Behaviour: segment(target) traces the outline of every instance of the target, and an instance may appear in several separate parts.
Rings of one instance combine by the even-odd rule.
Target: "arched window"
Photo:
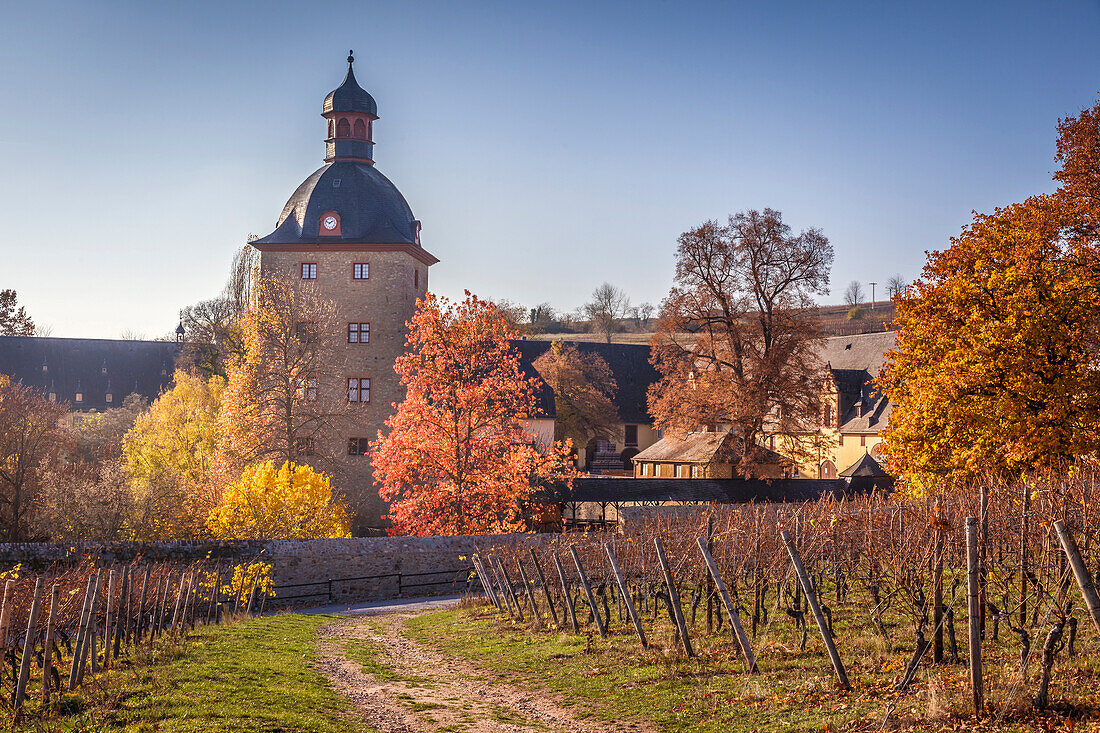
[[[331,118],[328,122],[328,137],[331,138],[335,137],[335,122]]]
[[[362,119],[357,119],[354,124],[354,137],[358,139],[366,139],[366,125]]]
[[[346,118],[340,118],[337,124],[337,131],[336,138],[345,138],[350,136],[350,131],[351,129],[350,124]]]

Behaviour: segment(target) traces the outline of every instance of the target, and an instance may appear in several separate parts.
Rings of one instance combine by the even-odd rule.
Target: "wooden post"
[[[1028,626],[1027,620],[1028,570],[1028,541],[1031,492],[1031,488],[1025,483],[1023,487],[1023,503],[1021,513],[1020,536],[1020,587],[1019,628],[1025,630]]]
[[[254,601],[259,579],[259,570],[254,575],[253,582],[250,589],[248,602],[246,608],[245,613],[246,617],[251,615],[252,608]]]
[[[164,616],[166,615],[167,597],[171,582],[171,571],[167,571],[163,580],[158,580],[157,587],[157,593],[154,599],[154,604],[152,622],[152,627],[150,633],[150,639],[160,636],[163,630],[164,622]]]
[[[618,564],[610,543],[604,543],[604,547],[610,562],[620,594],[620,598],[625,605],[630,619],[639,638],[642,647],[647,649],[647,641],[638,615],[634,606],[626,583]]]
[[[704,538],[697,538],[697,542],[713,581],[728,615],[735,638],[740,646],[750,673],[759,673],[754,655],[748,638],[740,622],[739,615],[725,584],[720,574],[716,564],[707,547],[708,543]]]
[[[541,585],[552,617],[555,625],[560,625],[557,613],[543,572],[534,548],[530,548],[529,550]]]
[[[475,554],[476,555],[472,555],[472,560],[475,570],[479,576],[485,592],[489,599],[499,611],[503,612],[504,608],[496,593],[492,580],[479,556]]]
[[[570,545],[569,550],[579,575],[580,580],[584,589],[601,638],[607,638],[607,632],[602,618],[600,614],[600,610],[596,603],[595,596],[589,583],[574,545]]]
[[[112,606],[117,583],[118,571],[111,569],[109,572],[109,579],[106,600],[106,604],[104,630],[104,656],[103,667],[105,671],[109,668],[112,648],[112,626],[115,619]]]
[[[515,618],[516,612],[499,571],[493,557],[490,556],[488,560],[490,573],[494,582],[494,587],[498,592],[498,596],[503,600],[506,607],[511,618]]]
[[[216,612],[219,601],[220,577],[220,562],[213,575],[213,586],[211,586],[206,625],[212,624],[216,617]]]
[[[1087,609],[1096,628],[1100,632],[1100,600],[1095,583],[1082,557],[1072,536],[1062,520],[1056,520],[1053,525],[1065,553],[1068,559],[1078,585],[1084,598]]]
[[[78,626],[78,632],[72,658],[68,688],[70,692],[76,689],[79,675],[78,671],[83,655],[83,648],[87,631],[89,611],[94,583],[94,574],[89,578]]]
[[[180,612],[186,578],[186,574],[181,572],[174,608],[170,618],[169,631],[175,633],[180,617]],[[244,584],[242,575],[242,586]]]
[[[82,683],[85,665],[88,661],[90,654],[93,662],[93,674],[95,669],[96,640],[95,636],[96,618],[96,610],[95,606],[100,584],[100,574],[98,570],[90,580],[90,597],[88,601],[87,618],[84,634],[84,640],[81,646],[79,659],[73,659],[76,671],[76,687]]]
[[[96,602],[99,596],[98,592],[101,586],[102,577],[100,574],[97,578],[95,593],[94,592],[85,650],[90,649],[89,666],[90,670],[93,675],[97,674],[99,666],[98,659],[98,614],[96,606]],[[81,682],[83,675],[83,671],[81,671]]]
[[[128,565],[122,569],[122,580],[115,626],[113,655],[117,659],[120,654],[122,643],[126,640],[129,623],[130,606],[129,602],[132,566]]]
[[[13,587],[17,581],[9,579],[4,582],[3,600],[0,606],[0,657],[6,652],[9,644],[9,639],[8,628],[10,624],[11,614],[11,609],[14,602],[12,598]]]
[[[691,658],[694,654],[688,634],[686,624],[684,619],[679,595],[672,576],[670,568],[665,557],[664,550],[660,537],[655,537],[654,542],[659,563],[663,573],[672,607],[675,621],[678,628],[680,639],[687,656]]]
[[[988,487],[983,483],[980,489],[979,502],[980,525],[979,530],[979,580],[981,628],[984,635],[987,611],[987,560],[986,556],[988,543]]]
[[[575,608],[570,595],[568,585],[561,562],[556,553],[553,553],[553,557],[557,571],[558,571],[563,590],[563,596],[574,633],[579,633],[579,628],[576,616]]]
[[[50,689],[52,685],[53,651],[55,632],[54,615],[58,615],[59,605],[60,584],[52,584],[49,615],[47,621],[43,658],[42,693],[42,704],[48,703],[50,696]]]
[[[517,564],[520,576],[528,599],[531,607],[531,612],[536,628],[542,625],[530,580],[529,579],[521,562],[517,558]]]
[[[983,706],[983,686],[981,640],[981,577],[981,566],[978,555],[978,518],[968,517],[966,521],[966,533],[968,576],[968,620],[970,673],[975,717],[981,718]]]
[[[943,619],[944,614],[943,591],[943,560],[945,539],[941,524],[942,519],[937,509],[934,518],[935,543],[934,547],[933,568],[933,626],[934,630],[933,641],[933,658],[935,663],[939,664],[943,662],[944,652],[944,642]]]
[[[848,691],[852,689],[847,677],[844,667],[825,619],[817,600],[814,590],[790,533],[786,530],[782,530],[781,536],[786,546],[807,601],[807,605],[814,616],[841,686],[844,690]]]
[[[241,578],[237,591],[234,603],[233,613],[236,614],[239,610],[244,584],[244,571],[242,567]],[[333,601],[331,594],[331,581],[329,582],[330,602]],[[234,571],[233,575],[234,581],[236,578],[236,572]]]
[[[144,630],[146,616],[145,609],[147,586],[150,575],[150,567],[146,566],[143,578],[137,609],[136,618],[134,619],[135,629],[135,642],[140,642],[142,638]]]
[[[17,717],[21,712],[33,658],[35,636],[37,631],[37,623],[40,610],[42,591],[42,577],[36,579],[33,598],[30,610],[25,640],[19,670],[18,680],[14,695],[14,706]]]
[[[500,577],[505,589],[506,597],[509,598],[515,609],[518,620],[522,622],[524,619],[517,597],[514,592],[514,588],[511,580],[507,573],[506,569],[499,557],[493,556],[490,561],[494,563],[499,571]]]

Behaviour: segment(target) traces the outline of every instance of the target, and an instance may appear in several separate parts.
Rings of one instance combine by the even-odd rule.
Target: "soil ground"
[[[502,681],[499,676],[418,645],[402,634],[403,622],[419,611],[404,611],[369,617],[352,617],[322,627],[318,635],[317,652],[321,669],[336,689],[355,704],[365,724],[385,733],[426,733],[440,731],[466,731],[470,733],[525,733],[531,731],[568,731],[572,733],[650,733],[654,729],[637,722],[606,723],[584,719],[585,711],[570,707],[544,693],[516,688]]]

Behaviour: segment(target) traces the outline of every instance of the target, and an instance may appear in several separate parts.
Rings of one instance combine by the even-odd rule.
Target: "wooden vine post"
[[[562,585],[564,602],[565,602],[574,633],[579,633],[579,627],[573,602],[569,592],[568,583],[566,579],[564,571],[557,553],[553,553],[553,557],[558,574]]]
[[[982,628],[981,589],[981,564],[978,551],[978,519],[974,517],[967,517],[965,526],[967,554],[969,662],[974,712],[976,717],[981,717],[983,706],[983,687],[981,642]]]
[[[517,564],[520,576],[528,599],[531,607],[531,612],[536,628],[541,626],[541,619],[539,615],[533,589],[523,566],[517,559]]]
[[[553,620],[556,626],[560,625],[559,619],[547,584],[546,579],[534,548],[529,548],[533,563]]]
[[[18,679],[14,694],[14,704],[17,717],[21,714],[31,667],[33,662],[35,641],[42,594],[42,577],[36,579],[33,598],[30,610],[24,644],[19,669]]]
[[[113,606],[118,576],[118,571],[111,569],[108,576],[108,588],[106,598],[106,604],[104,630],[104,655],[103,666],[104,670],[109,669],[112,647],[112,627],[115,619]]]
[[[95,573],[88,580],[88,584],[83,604],[78,627],[78,632],[72,658],[68,688],[70,692],[75,690],[79,682],[79,670],[83,660],[83,649],[86,639],[91,602],[95,583]]]
[[[490,576],[489,576],[480,557],[476,554],[472,556],[472,561],[475,571],[479,576],[484,590],[489,599],[499,611],[503,612],[504,610],[502,603],[498,598]]]
[[[806,598],[807,604],[815,619],[842,689],[848,692],[852,689],[826,620],[822,612],[815,593],[800,556],[789,531],[781,530],[781,536],[788,552]]]
[[[677,626],[680,639],[685,652],[688,657],[694,657],[694,652],[687,631],[686,623],[684,619],[679,594],[676,588],[672,574],[664,553],[664,549],[660,537],[655,537],[654,542],[659,563],[663,573],[675,622]]]
[[[614,574],[615,579],[619,589],[621,598],[626,607],[628,614],[637,634],[642,647],[647,648],[647,641],[638,615],[635,608],[628,588],[613,551],[610,543],[604,543],[604,547]]]
[[[1084,598],[1086,606],[1095,627],[1100,632],[1100,600],[1095,583],[1078,549],[1074,539],[1062,520],[1056,520],[1053,524],[1059,540],[1068,559],[1078,585]]]
[[[55,618],[60,615],[59,608],[60,584],[54,583],[52,587],[49,613],[44,644],[42,674],[42,703],[49,703],[52,684],[52,675],[54,663],[53,652],[55,633]]]
[[[697,542],[713,581],[728,615],[735,638],[740,646],[750,673],[759,674],[754,654],[751,648],[750,641],[740,622],[739,615],[715,562],[708,548],[708,541],[703,538],[697,538]]]
[[[607,632],[599,608],[596,603],[595,597],[580,560],[574,545],[570,545],[569,550],[579,575],[580,580],[584,589],[601,638],[607,638]]]
[[[150,568],[146,566],[138,602],[136,617],[134,621],[135,627],[134,636],[135,634],[135,642],[140,642],[144,631],[145,623],[145,609],[147,586],[150,574]]]
[[[490,561],[498,573],[499,581],[504,590],[505,596],[514,610],[517,619],[522,622],[524,618],[521,610],[511,581],[499,557],[493,556]]]

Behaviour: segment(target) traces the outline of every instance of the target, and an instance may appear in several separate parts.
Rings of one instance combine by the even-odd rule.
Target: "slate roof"
[[[842,433],[878,433],[888,425],[892,407],[888,399],[874,387],[873,381],[878,375],[886,361],[886,353],[896,345],[896,332],[883,332],[827,338],[820,354],[830,368],[839,393],[839,426]]]
[[[646,393],[650,385],[659,380],[659,375],[649,362],[650,350],[649,345],[582,342],[570,342],[582,353],[595,353],[607,362],[617,383],[615,402],[621,422],[649,425],[652,421],[647,410]],[[539,376],[532,363],[548,350],[553,342],[544,340],[513,340],[511,345],[519,351],[521,368],[528,377]],[[538,396],[541,416],[549,418],[555,417],[553,391],[544,384]]]
[[[0,336],[0,372],[31,387],[41,390],[43,394],[56,393],[58,402],[68,402],[75,411],[102,410],[120,406],[126,395],[137,393],[152,401],[170,384],[179,347],[174,342]],[[77,403],[75,397],[78,390],[83,396],[83,402]],[[105,400],[109,389],[114,398],[110,404]]]
[[[373,165],[354,161],[336,160],[318,169],[298,187],[287,202],[272,233],[251,243],[255,245],[274,244],[330,244],[344,242],[379,244],[416,244],[419,225],[404,197],[392,182]],[[321,215],[332,210],[339,214],[341,235],[319,235]]]
[[[682,438],[666,436],[633,457],[632,461],[655,462],[675,462],[701,464],[720,463],[738,463],[741,458],[740,439],[731,432],[704,432],[692,433]],[[785,461],[778,453],[761,446],[755,446],[755,462],[779,464]]]
[[[558,487],[553,497],[546,499],[568,502],[706,502],[732,503],[799,501],[811,501],[827,495],[840,495],[869,490],[870,486],[838,479],[686,479],[657,478],[580,477],[573,479],[572,490],[563,485]]]
[[[352,70],[353,57],[349,55],[349,64],[347,73],[341,85],[327,95],[323,103],[323,113],[334,112],[360,112],[377,116],[377,106],[373,97],[359,86]]]
[[[839,472],[839,476],[847,478],[854,477],[880,477],[889,475],[873,457],[869,453],[865,453],[860,459],[843,471]]]

